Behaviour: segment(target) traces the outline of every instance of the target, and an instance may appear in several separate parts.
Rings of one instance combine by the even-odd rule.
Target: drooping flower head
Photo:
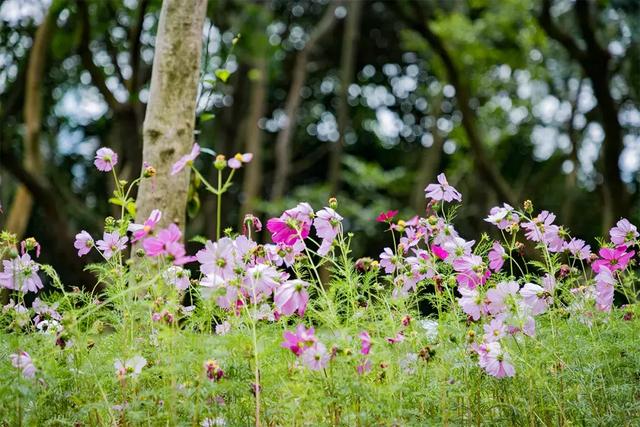
[[[301,203],[294,208],[287,210],[278,218],[270,218],[267,223],[267,228],[272,234],[272,240],[276,243],[283,243],[287,245],[292,245],[297,241],[308,237],[312,222],[313,210],[308,203]]]
[[[200,146],[195,142],[190,153],[182,157],[172,166],[171,175],[175,175],[184,169],[185,166],[192,164],[195,159],[199,156],[200,152]]]
[[[297,279],[293,279],[286,282],[276,289],[274,296],[274,302],[277,309],[282,315],[290,315],[297,311],[298,315],[302,317],[304,314],[309,299],[309,295],[306,289],[309,285],[307,282]]]
[[[616,281],[612,271],[605,266],[601,266],[598,273],[595,278],[596,286],[595,285],[596,307],[602,311],[610,311],[613,305],[614,293],[614,289]]]
[[[508,204],[504,203],[502,207],[498,206],[491,208],[489,216],[484,220],[494,225],[503,231],[509,227],[519,223],[520,217],[515,211],[513,207]]]
[[[112,170],[114,166],[118,163],[118,155],[112,150],[103,146],[102,148],[98,149],[95,156],[94,164],[98,170],[104,172],[108,172]]]
[[[150,214],[147,220],[145,220],[143,224],[129,224],[128,231],[133,232],[131,243],[135,242],[145,237],[151,233],[162,217],[162,213],[158,209],[154,209]]]
[[[89,253],[94,244],[93,238],[91,236],[87,231],[83,230],[80,233],[76,234],[75,239],[74,246],[78,251],[78,256],[80,257]]]
[[[0,286],[12,290],[20,291],[25,293],[30,292],[38,292],[38,290],[43,288],[43,284],[37,273],[39,270],[39,265],[33,261],[28,253],[26,253],[19,257],[16,257],[10,260],[3,260],[4,271],[0,273]]]
[[[34,378],[37,370],[33,363],[30,355],[25,351],[20,351],[20,352],[12,354],[9,356],[13,367],[22,370],[22,375],[26,378]]]
[[[635,243],[639,236],[638,230],[635,225],[631,224],[626,218],[621,218],[616,224],[609,232],[612,242],[616,245],[630,245]]]
[[[110,259],[114,254],[123,250],[126,248],[126,244],[129,239],[125,236],[121,236],[117,231],[109,232],[103,232],[103,239],[97,241],[96,246],[102,253],[106,259]]]
[[[237,169],[241,168],[243,163],[249,163],[253,158],[253,154],[251,153],[246,153],[242,154],[238,152],[235,156],[228,160],[227,165],[232,169]]]
[[[425,189],[425,197],[430,198],[435,201],[441,201],[443,200],[449,202],[453,200],[462,201],[462,197],[460,193],[452,186],[448,182],[446,177],[444,173],[442,173],[437,176],[438,184],[433,183],[428,185]]]

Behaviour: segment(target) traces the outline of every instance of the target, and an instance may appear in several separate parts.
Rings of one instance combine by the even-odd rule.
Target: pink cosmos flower
[[[549,251],[554,253],[561,252],[564,248],[566,244],[564,240],[561,235],[561,228],[556,225],[549,225],[543,233],[542,241],[547,247]]]
[[[302,317],[304,314],[309,298],[308,292],[306,290],[309,284],[301,280],[295,279],[286,282],[276,289],[274,296],[274,302],[277,309],[281,314],[290,315],[297,311],[298,315]]]
[[[630,245],[634,244],[639,235],[638,231],[635,225],[631,224],[626,218],[621,218],[616,224],[609,232],[612,242],[616,245]]]
[[[201,265],[200,268],[201,272],[206,275],[215,274],[230,279],[233,275],[233,251],[234,247],[233,242],[229,237],[224,237],[215,242],[207,241],[204,248],[196,253],[196,258]]]
[[[454,270],[457,272],[456,279],[458,283],[472,289],[481,284],[484,284],[486,280],[490,275],[490,271],[486,267],[483,262],[481,257],[477,255],[470,255],[466,256],[463,256],[455,260],[453,263]]]
[[[491,342],[486,344],[487,352],[483,359],[481,359],[481,365],[489,375],[491,375],[497,378],[512,377],[515,375],[515,369],[510,362],[509,354],[504,351],[499,342]]]
[[[496,241],[493,245],[491,250],[488,254],[489,264],[489,268],[495,272],[500,271],[503,266],[505,261],[508,257],[504,248],[500,243]]]
[[[275,267],[264,264],[258,264],[247,269],[247,273],[244,282],[252,299],[255,297],[257,301],[258,301],[275,290],[279,285],[282,277]],[[300,298],[298,302],[302,302]]]
[[[14,353],[9,356],[13,367],[22,370],[22,375],[26,378],[34,378],[37,370],[33,363],[30,355],[25,351],[21,351],[18,353]]]
[[[20,257],[16,257],[10,260],[3,260],[4,271],[0,273],[0,286],[12,290],[20,291],[25,293],[30,292],[38,293],[38,290],[43,288],[43,284],[37,273],[39,270],[39,265],[33,261],[27,252]]]
[[[163,279],[169,284],[173,286],[178,290],[183,291],[189,288],[190,284],[190,275],[189,270],[186,270],[179,266],[170,266],[163,274]]]
[[[452,186],[448,182],[444,173],[442,173],[437,176],[438,184],[429,184],[425,189],[426,194],[426,198],[430,198],[436,201],[440,201],[444,200],[450,202],[453,200],[462,201],[462,197],[460,193]]]
[[[604,311],[610,311],[613,304],[614,292],[614,288],[616,281],[612,271],[605,266],[601,266],[595,278],[596,284],[596,305],[599,310]]]
[[[361,348],[360,353],[364,355],[369,355],[372,344],[371,338],[368,332],[366,331],[362,331],[358,336],[358,337],[361,341]]]
[[[508,282],[501,282],[497,284],[495,288],[490,289],[487,291],[488,309],[490,313],[495,315],[503,312],[507,310],[507,304],[509,300],[515,297],[519,289],[518,283],[514,281],[510,281]]]
[[[314,328],[312,327],[306,330],[305,325],[301,324],[297,326],[295,333],[286,330],[283,334],[285,341],[281,343],[281,347],[291,350],[296,356],[300,356],[306,349],[314,345],[318,341],[314,334]]]
[[[604,247],[599,250],[599,256],[601,257],[592,263],[592,268],[594,272],[598,273],[602,267],[605,267],[612,271],[619,270],[624,270],[635,253],[634,251],[626,252],[627,248],[626,246],[620,246],[616,248],[610,248]]]
[[[314,228],[315,226],[317,236],[323,240],[318,250],[318,254],[322,256],[326,255],[329,251],[333,242],[340,231],[341,222],[343,219],[334,209],[327,207],[315,213],[316,217],[313,222]]]
[[[102,148],[98,149],[95,156],[94,164],[98,170],[105,172],[110,172],[118,162],[118,155],[112,150],[103,146]]]
[[[114,254],[125,249],[128,239],[125,235],[121,237],[117,231],[110,232],[112,233],[104,232],[103,235],[103,239],[96,242],[96,247],[101,251],[103,255],[106,259],[110,259]]]
[[[372,364],[370,360],[369,359],[365,359],[362,363],[357,365],[356,369],[359,375],[364,375],[365,373],[370,372],[372,368]]]
[[[431,249],[433,253],[437,257],[442,260],[445,260],[449,255],[447,251],[438,245],[433,245],[432,244]]]
[[[547,308],[550,302],[551,298],[549,294],[542,286],[531,283],[525,283],[523,287],[519,291],[523,299],[523,301],[530,309],[532,315],[537,315],[543,313]]]
[[[486,310],[484,302],[482,297],[479,293],[477,289],[471,289],[465,286],[459,286],[458,290],[462,296],[462,297],[458,299],[458,303],[462,309],[472,320],[477,321]]]
[[[174,224],[170,224],[167,228],[160,230],[156,237],[149,237],[143,240],[142,246],[148,256],[155,257],[163,255],[168,257],[174,265],[181,265],[193,261],[195,257],[187,256],[184,246],[180,241],[182,234],[178,226]]]
[[[502,208],[498,206],[491,208],[489,216],[484,220],[490,223],[496,225],[499,229],[504,230],[513,225],[518,224],[520,219],[518,214],[515,211],[513,207],[505,203],[504,203]]]
[[[189,165],[200,155],[200,146],[195,142],[190,153],[182,157],[172,166],[171,175],[175,175],[184,169],[184,168],[188,163]]]
[[[445,241],[442,246],[443,248],[448,254],[446,261],[451,264],[457,259],[463,256],[471,255],[472,248],[475,243],[475,240],[467,241],[460,237],[454,237],[449,240]]]
[[[580,239],[573,238],[568,242],[564,244],[564,250],[568,251],[576,258],[582,260],[588,260],[591,256],[591,250],[590,245],[587,245],[584,240]]]
[[[248,153],[240,154],[242,153],[237,153],[233,158],[229,159],[227,163],[229,167],[233,169],[237,169],[241,168],[243,163],[248,163],[253,159],[253,155],[252,153]]]
[[[76,234],[75,239],[74,246],[78,251],[78,256],[80,257],[89,253],[94,244],[93,238],[91,236],[87,231],[83,230],[80,233]]]
[[[388,248],[384,248],[383,253],[380,254],[380,267],[384,268],[385,273],[389,274],[393,273],[400,262],[397,256],[393,253],[391,249],[387,247]]]
[[[554,214],[544,210],[535,218],[531,221],[522,224],[522,228],[526,230],[525,236],[528,240],[536,242],[542,241],[547,228],[552,225],[556,218]]]
[[[324,369],[327,365],[329,361],[330,357],[325,346],[320,342],[316,342],[315,344],[305,350],[302,355],[302,361],[306,367],[312,370],[319,370]]]
[[[142,369],[147,364],[147,360],[144,357],[137,355],[125,361],[118,359],[115,360],[114,365],[117,377],[122,380],[127,377],[135,378],[140,374]]]
[[[398,332],[395,337],[387,337],[386,340],[389,344],[394,344],[398,343],[403,342],[405,338],[403,333],[402,332]]]
[[[133,243],[145,237],[151,233],[162,217],[162,213],[158,209],[154,209],[150,214],[147,220],[142,224],[129,224],[128,231],[133,232],[131,242]]]
[[[377,223],[378,222],[389,222],[398,214],[398,210],[388,210],[390,211],[383,212],[379,214],[376,218]]]
[[[309,233],[312,222],[313,210],[308,203],[300,203],[299,205],[286,211],[278,218],[270,218],[267,223],[267,228],[272,234],[272,240],[276,243],[283,243],[287,245],[292,245],[298,240],[307,238]]]
[[[493,318],[489,324],[485,324],[483,328],[485,333],[484,340],[488,343],[498,341],[502,338],[507,335],[507,329],[501,317]]]

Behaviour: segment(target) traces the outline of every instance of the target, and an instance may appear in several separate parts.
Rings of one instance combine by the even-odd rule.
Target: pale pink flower
[[[510,281],[508,282],[501,282],[497,284],[495,288],[490,289],[487,291],[488,311],[492,314],[496,315],[507,310],[507,305],[516,295],[519,289],[518,283],[514,281]]]
[[[190,153],[181,157],[172,167],[171,174],[172,176],[175,175],[185,168],[185,166],[192,164],[195,159],[199,156],[200,152],[200,146],[195,142]]]
[[[518,224],[519,220],[520,220],[519,215],[515,212],[513,207],[505,203],[504,202],[503,207],[495,206],[490,211],[490,215],[484,220],[495,225],[500,229],[504,230],[513,225]]]
[[[298,315],[302,317],[304,314],[309,298],[306,288],[310,285],[307,282],[297,279],[286,282],[276,289],[274,296],[274,302],[276,307],[279,312],[285,315],[290,315],[297,311]]]
[[[241,168],[243,163],[247,163],[251,161],[253,158],[253,154],[251,153],[245,153],[243,154],[239,153],[227,161],[228,166],[233,169],[237,169]]]
[[[444,200],[450,202],[453,200],[462,201],[462,197],[460,193],[452,186],[448,182],[444,173],[442,173],[437,176],[438,184],[430,184],[425,188],[426,198],[430,198],[436,201],[440,201]]]
[[[39,265],[33,261],[27,252],[20,257],[16,257],[10,260],[3,260],[4,271],[0,273],[0,286],[12,290],[20,291],[25,293],[30,292],[38,293],[38,290],[43,288],[43,284],[37,273],[39,270]]]
[[[255,297],[257,302],[264,296],[270,293],[279,286],[282,277],[275,267],[263,264],[258,264],[247,269],[247,274],[245,278],[244,283],[247,288],[252,299]]]
[[[572,238],[569,242],[565,243],[564,249],[568,251],[576,258],[582,260],[588,260],[591,256],[591,250],[590,245],[587,245],[583,239]]]
[[[471,255],[472,248],[476,241],[467,241],[462,238],[458,237],[454,237],[449,240],[443,243],[442,247],[448,254],[446,261],[451,264],[457,259],[462,258],[460,257]]]
[[[490,324],[485,324],[483,328],[485,334],[484,339],[486,343],[497,341],[504,337],[507,333],[507,329],[501,317],[498,317],[491,320]]]
[[[387,247],[388,248],[384,248],[383,253],[380,254],[380,267],[384,268],[386,274],[390,274],[394,272],[396,268],[400,263],[399,257],[394,254],[391,249]]]
[[[215,242],[207,241],[204,248],[196,253],[196,258],[201,265],[200,268],[201,272],[206,275],[215,274],[230,279],[233,275],[233,251],[234,247],[233,242],[229,237],[224,237]]]
[[[318,254],[322,256],[326,255],[329,251],[333,242],[340,231],[341,222],[343,219],[334,209],[327,207],[315,213],[316,217],[313,222],[318,237],[323,239],[319,249],[318,250]]]
[[[126,244],[129,239],[125,236],[121,236],[117,231],[109,232],[103,232],[103,239],[96,242],[96,247],[102,252],[103,256],[107,259],[111,258],[114,254],[123,250],[126,248]]]
[[[523,301],[530,309],[532,315],[537,315],[543,313],[547,308],[549,304],[552,300],[550,294],[542,286],[531,283],[525,283],[519,292],[523,299]]]
[[[458,299],[458,303],[464,312],[473,320],[477,320],[481,317],[482,313],[486,311],[485,305],[482,297],[479,293],[477,289],[472,289],[465,286],[459,286],[458,290],[462,296],[462,297]]]
[[[372,364],[370,360],[369,359],[365,359],[362,363],[357,365],[356,369],[359,375],[364,375],[365,373],[370,372],[372,368]]]
[[[372,344],[371,338],[368,332],[366,331],[362,331],[358,336],[361,342],[361,348],[360,353],[364,355],[369,355]]]
[[[161,212],[157,209],[153,209],[146,221],[142,224],[137,224],[133,223],[128,225],[128,231],[133,232],[131,242],[133,243],[141,239],[151,233],[160,220],[162,216]]]
[[[635,225],[631,224],[626,218],[621,218],[616,224],[609,232],[612,242],[616,245],[630,245],[634,244],[637,239],[639,235],[638,231]]]
[[[170,266],[163,274],[163,279],[168,283],[173,286],[178,290],[183,291],[189,288],[190,282],[190,275],[189,270],[186,270],[179,266]]]
[[[616,281],[612,271],[610,271],[606,266],[601,266],[595,278],[596,285],[595,287],[596,305],[599,310],[604,311],[610,311],[613,304],[614,292],[614,288]]]
[[[96,153],[95,158],[94,164],[98,170],[105,172],[110,172],[118,162],[118,155],[112,150],[103,146],[102,148],[98,149]]]
[[[74,246],[78,251],[78,256],[80,257],[87,254],[94,245],[93,239],[87,231],[83,230],[80,233],[76,234],[75,239]]]
[[[174,224],[170,224],[167,228],[160,230],[156,237],[149,237],[144,240],[142,244],[146,254],[151,257],[166,256],[171,260],[174,265],[181,265],[193,261],[194,257],[187,256],[184,246],[180,241],[182,234],[178,226]]]
[[[503,266],[505,261],[508,257],[504,248],[500,243],[496,241],[493,245],[491,249],[488,254],[489,264],[489,268],[495,272],[500,271]]]
[[[308,348],[303,352],[302,357],[302,361],[308,369],[315,370],[319,370],[324,369],[327,365],[329,361],[330,357],[325,346],[320,342],[316,342],[314,345]]]
[[[121,359],[116,359],[114,363],[114,367],[117,375],[119,379],[123,379],[127,377],[135,378],[140,374],[142,369],[147,364],[147,360],[144,357],[137,355],[123,362]]]
[[[525,237],[529,240],[536,242],[543,241],[544,234],[551,225],[552,225],[556,218],[554,214],[549,212],[545,210],[541,212],[538,216],[531,221],[522,224],[522,228],[526,230]]]
[[[481,257],[477,255],[470,255],[466,256],[463,256],[455,260],[453,263],[454,270],[457,272],[456,279],[459,284],[470,288],[474,288],[479,285],[484,284],[490,273],[483,262]]]
[[[491,342],[486,344],[487,352],[484,358],[483,365],[484,368],[487,373],[497,378],[512,377],[515,375],[515,369],[510,362],[509,354],[503,350],[500,343],[496,341],[497,342]]]
[[[21,351],[18,353],[14,353],[9,356],[13,367],[22,370],[22,375],[26,378],[34,378],[37,370],[33,363],[30,355],[25,351]]]

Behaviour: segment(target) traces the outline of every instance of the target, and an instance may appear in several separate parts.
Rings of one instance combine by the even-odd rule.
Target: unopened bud
[[[525,200],[523,204],[523,207],[526,213],[531,214],[533,211],[533,203],[530,201],[532,200]]]
[[[150,165],[145,167],[143,175],[144,178],[148,178],[152,177],[156,175],[156,169],[152,166]]]
[[[335,197],[331,197],[328,201],[329,207],[332,209],[336,209],[338,205],[337,199]]]
[[[214,167],[218,170],[223,170],[227,165],[226,159],[224,155],[217,155],[215,160],[214,163]]]

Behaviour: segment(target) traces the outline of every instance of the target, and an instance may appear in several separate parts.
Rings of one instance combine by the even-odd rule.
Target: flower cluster
[[[304,325],[300,323],[294,332],[288,331],[284,331],[284,341],[281,345],[289,350],[302,360],[302,363],[308,368],[312,370],[320,370],[325,368],[330,360],[330,356],[324,344],[318,340],[313,327],[306,329]]]

